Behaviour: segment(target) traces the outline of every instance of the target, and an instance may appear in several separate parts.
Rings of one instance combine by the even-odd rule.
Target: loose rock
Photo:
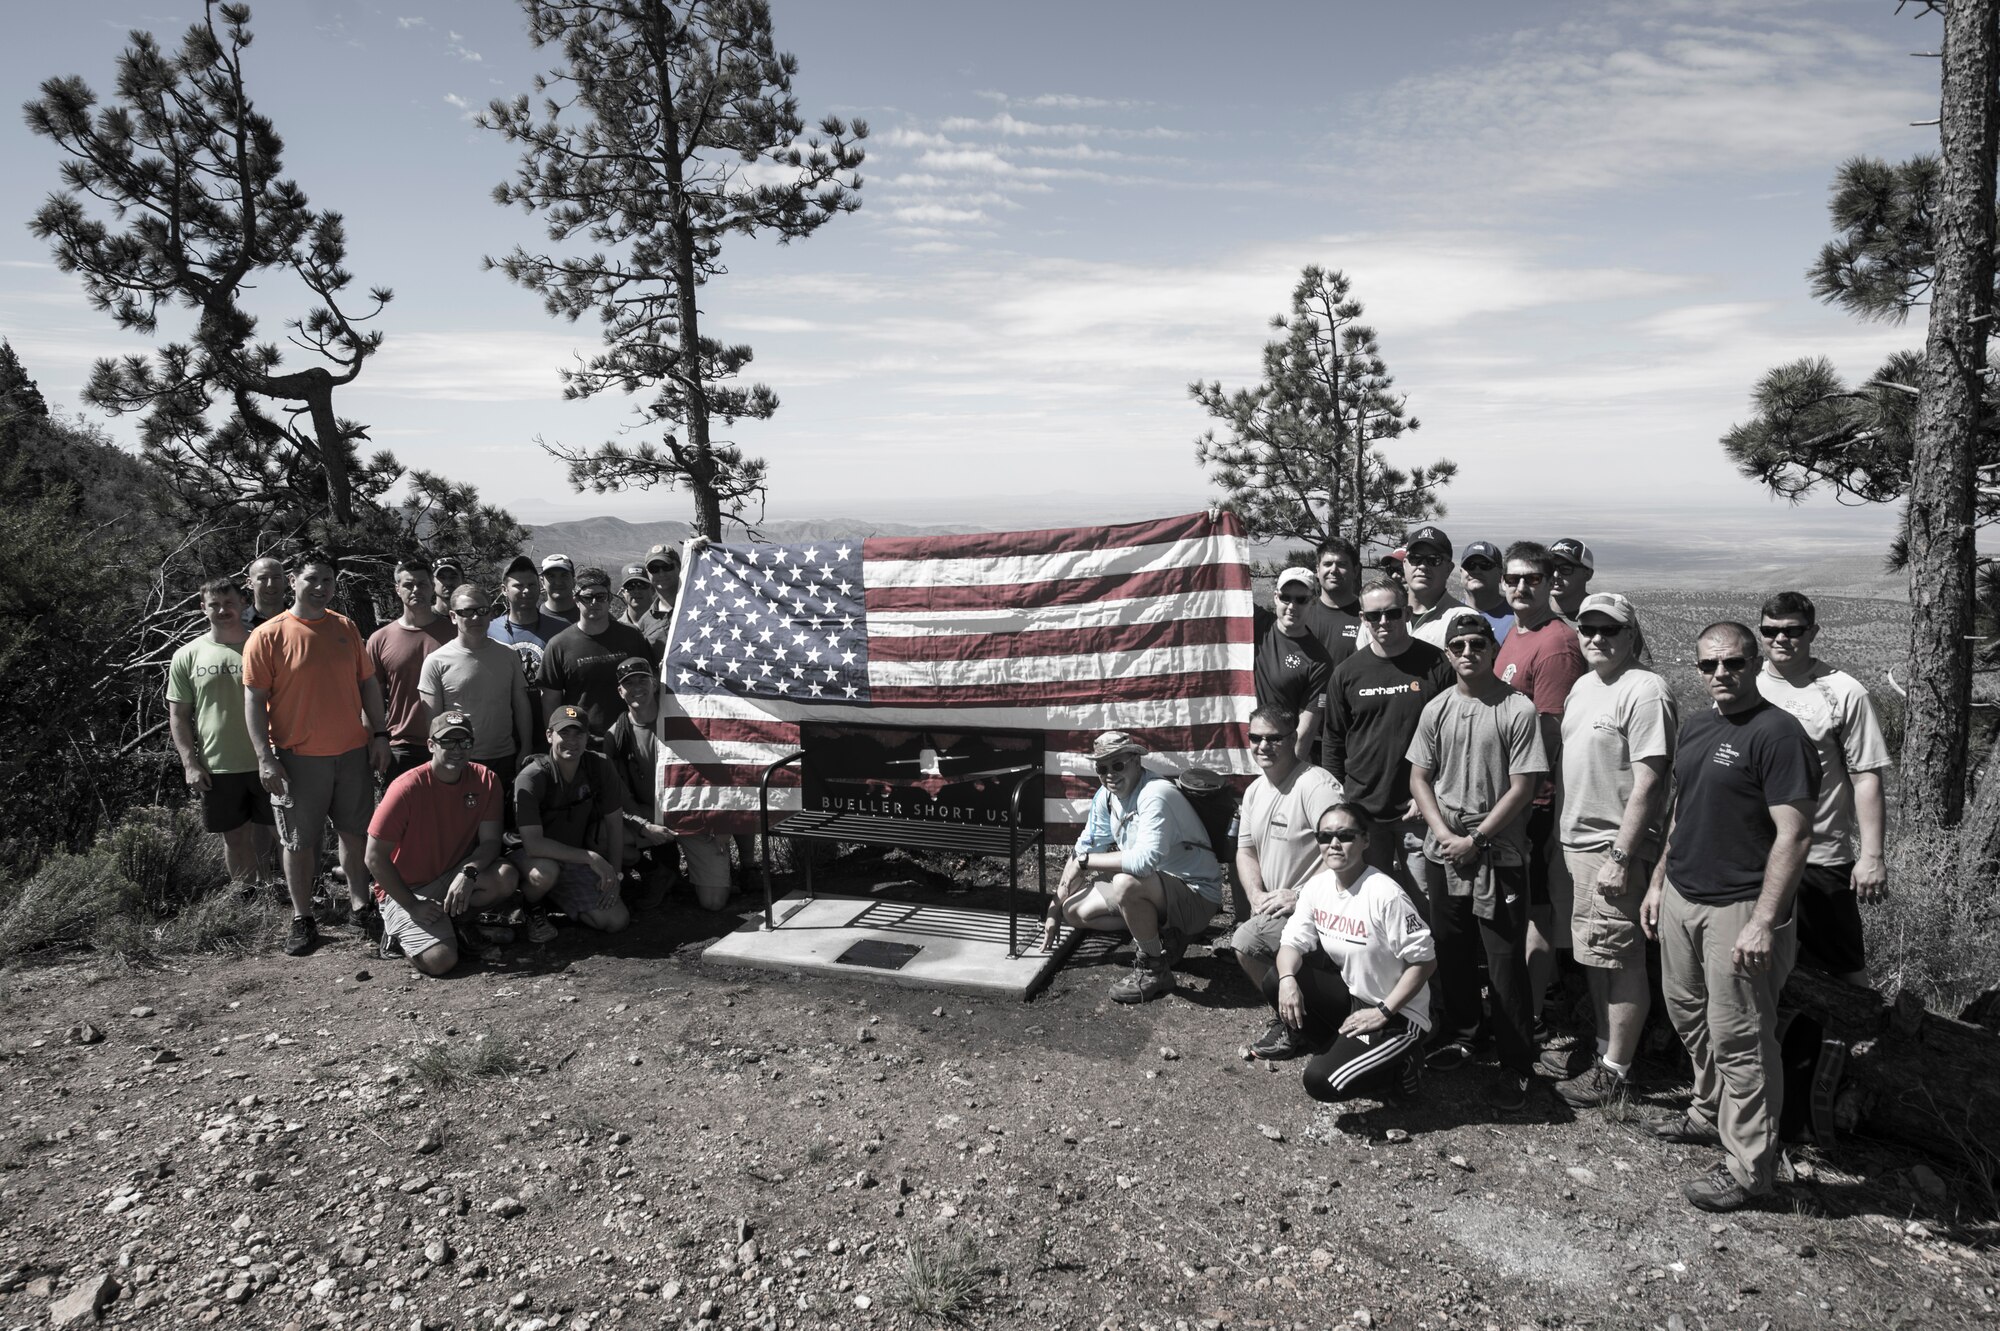
[[[525,1209],[523,1203],[516,1197],[508,1196],[497,1199],[489,1204],[486,1209],[489,1214],[501,1218],[510,1218],[521,1214]]]
[[[120,1287],[109,1274],[98,1273],[84,1278],[67,1294],[49,1306],[50,1324],[57,1328],[71,1327],[94,1321],[102,1309],[117,1298]]]
[[[102,1042],[105,1038],[103,1031],[93,1024],[86,1022],[73,1025],[66,1031],[66,1038],[69,1043],[79,1045],[94,1045]]]

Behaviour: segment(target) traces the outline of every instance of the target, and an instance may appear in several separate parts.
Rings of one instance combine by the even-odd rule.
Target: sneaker
[[[367,939],[373,942],[379,941],[384,931],[384,927],[379,908],[372,901],[364,908],[352,909],[350,923],[361,930]]]
[[[291,924],[285,949],[286,954],[290,956],[304,956],[313,951],[318,941],[318,937],[315,919],[310,916],[295,916]]]
[[[557,937],[558,931],[542,910],[531,910],[526,913],[525,926],[525,934],[528,941],[533,944],[545,944],[552,941]]]
[[[1655,1138],[1664,1142],[1685,1145],[1720,1147],[1719,1133],[1714,1126],[1702,1124],[1686,1112],[1676,1117],[1655,1123],[1651,1129]]]
[[[1684,1186],[1683,1192],[1688,1202],[1698,1209],[1711,1212],[1731,1212],[1742,1209],[1751,1203],[1751,1196],[1741,1186],[1726,1165],[1718,1163],[1707,1175]]]
[[[1176,966],[1184,959],[1189,942],[1186,934],[1177,927],[1163,924],[1160,930],[1160,939],[1168,967]]]
[[[395,960],[404,957],[405,953],[398,937],[385,931],[376,943],[377,959],[385,961]]]
[[[455,927],[461,938],[482,954],[485,950],[501,948],[513,942],[515,935],[513,929],[505,926],[484,924],[470,921],[455,922]]]
[[[1529,1076],[1508,1071],[1503,1069],[1483,1087],[1482,1097],[1490,1107],[1503,1112],[1516,1112],[1526,1107],[1528,1090],[1532,1080]]]
[[[1600,1058],[1580,1074],[1557,1083],[1555,1089],[1564,1101],[1574,1108],[1609,1107],[1628,1100],[1630,1091],[1628,1078],[1609,1067]]]
[[[1559,1081],[1568,1081],[1586,1073],[1597,1061],[1593,1052],[1587,1048],[1579,1045],[1564,1049],[1545,1049],[1538,1061],[1538,1071]]]
[[[1439,1071],[1451,1071],[1465,1066],[1472,1061],[1474,1053],[1471,1043],[1463,1039],[1453,1039],[1432,1047],[1425,1056],[1425,1062],[1428,1068]]]
[[[1140,951],[1135,957],[1131,970],[1112,985],[1109,995],[1114,1001],[1131,1004],[1142,1003],[1165,995],[1173,991],[1175,982],[1171,966],[1164,955],[1152,956]]]
[[[1284,1061],[1298,1056],[1305,1051],[1298,1038],[1298,1033],[1281,1019],[1273,1021],[1260,1038],[1249,1047],[1253,1058],[1270,1061]]]

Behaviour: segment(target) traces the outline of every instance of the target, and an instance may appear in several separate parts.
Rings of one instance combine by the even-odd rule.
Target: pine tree
[[[661,429],[660,443],[606,443],[591,452],[545,443],[578,491],[686,485],[696,499],[696,527],[712,539],[765,488],[765,463],[715,435],[715,426],[772,416],[779,400],[767,385],[731,382],[752,359],[752,348],[703,334],[700,289],[724,273],[721,248],[728,238],[772,233],[781,244],[810,235],[833,217],[858,208],[866,124],[827,117],[809,134],[790,91],[797,61],[774,50],[769,6],[756,0],[522,0],[534,45],[560,47],[563,63],[534,84],[545,97],[536,115],[527,96],[492,102],[480,122],[526,148],[515,179],[494,189],[496,202],[542,213],[552,242],[584,238],[598,250],[565,258],[517,249],[487,264],[542,297],[549,313],[573,321],[592,311],[601,320],[604,351],[563,374],[566,398],[587,398],[612,388],[642,396],[640,427]]]
[[[1264,345],[1262,381],[1253,388],[1225,392],[1218,381],[1191,383],[1190,395],[1225,426],[1226,439],[1210,428],[1197,441],[1197,457],[1252,537],[1293,539],[1313,544],[1343,535],[1359,548],[1445,512],[1440,492],[1455,476],[1456,464],[1444,458],[1406,471],[1390,466],[1378,445],[1421,427],[1418,419],[1405,416],[1406,398],[1395,393],[1374,329],[1360,321],[1364,311],[1344,273],[1307,266],[1292,294],[1290,312],[1270,320],[1281,337]]]

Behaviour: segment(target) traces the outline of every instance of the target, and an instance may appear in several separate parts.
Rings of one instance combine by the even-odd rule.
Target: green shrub
[[[1889,897],[1862,910],[1872,982],[1886,992],[1907,992],[1919,998],[1930,1011],[1955,1017],[1976,994],[2000,981],[2000,905],[1993,876],[1967,863],[1968,852],[1982,843],[1970,824],[1952,829],[1899,827],[1889,851]]]
[[[10,888],[0,888],[0,960],[11,961],[51,950],[88,945],[106,921],[135,916],[139,891],[121,874],[113,857],[94,848],[81,854],[58,853],[45,861],[36,871]]]

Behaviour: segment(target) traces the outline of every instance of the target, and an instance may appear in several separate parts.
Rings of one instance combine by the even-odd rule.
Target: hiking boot
[[[295,916],[292,921],[284,951],[289,956],[304,956],[313,951],[318,941],[316,922],[312,916]]]
[[[1592,1051],[1580,1044],[1566,1049],[1545,1049],[1538,1060],[1538,1070],[1559,1081],[1569,1081],[1586,1073],[1597,1061]]]
[[[525,926],[525,935],[528,942],[539,945],[553,941],[558,935],[557,929],[548,918],[546,912],[538,909],[531,909],[526,913]]]
[[[1482,1089],[1482,1097],[1490,1107],[1503,1112],[1516,1112],[1526,1107],[1532,1077],[1503,1069]]]
[[[1160,930],[1160,938],[1167,965],[1171,967],[1178,965],[1184,958],[1189,942],[1187,935],[1177,927],[1163,924]]]
[[[1651,1129],[1655,1138],[1664,1142],[1685,1145],[1720,1147],[1719,1133],[1714,1126],[1702,1124],[1686,1112],[1673,1118],[1656,1122]]]
[[[1741,1186],[1726,1165],[1718,1163],[1707,1175],[1684,1186],[1683,1192],[1688,1202],[1698,1209],[1711,1212],[1732,1212],[1742,1209],[1751,1203],[1752,1198]]]
[[[1298,1033],[1281,1019],[1273,1021],[1260,1038],[1250,1046],[1250,1053],[1255,1058],[1268,1061],[1282,1061],[1296,1057],[1303,1053],[1304,1049],[1298,1038]]]
[[[1573,1108],[1611,1107],[1629,1100],[1630,1090],[1628,1078],[1612,1069],[1600,1059],[1579,1075],[1558,1082],[1554,1088],[1559,1096]]]
[[[1424,1057],[1428,1069],[1439,1071],[1451,1071],[1465,1066],[1473,1060],[1474,1052],[1471,1043],[1464,1039],[1452,1039],[1432,1047]]]
[[[1170,993],[1176,985],[1171,967],[1164,955],[1149,955],[1141,950],[1135,957],[1132,968],[1127,974],[1112,985],[1109,995],[1114,1001],[1131,1004],[1143,1003]]]

